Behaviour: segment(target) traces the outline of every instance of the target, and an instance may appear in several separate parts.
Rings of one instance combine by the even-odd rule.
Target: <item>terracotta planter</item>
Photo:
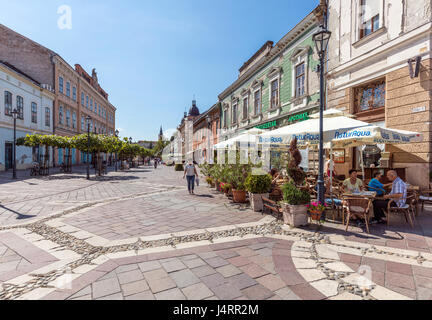
[[[246,191],[242,190],[232,190],[233,196],[233,202],[236,203],[245,203],[246,201]]]
[[[252,209],[256,212],[261,212],[263,209],[263,204],[262,197],[269,198],[269,193],[261,194],[257,194],[249,193],[249,197]]]
[[[296,227],[308,225],[308,217],[306,205],[294,205],[284,204],[282,205],[283,213],[284,223],[293,227]]]
[[[321,211],[310,211],[310,216],[312,220],[317,221],[321,220],[321,219],[323,212]]]

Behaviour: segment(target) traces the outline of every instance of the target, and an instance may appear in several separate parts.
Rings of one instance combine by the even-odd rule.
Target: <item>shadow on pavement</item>
[[[15,219],[20,220],[29,219],[37,216],[33,215],[25,215],[13,210],[6,207],[0,204],[0,208],[3,209],[4,209],[17,215],[17,218]]]

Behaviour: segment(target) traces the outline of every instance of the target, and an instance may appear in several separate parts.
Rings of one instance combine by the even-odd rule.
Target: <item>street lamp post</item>
[[[115,172],[119,171],[118,170],[117,161],[118,163],[117,155],[117,151],[116,149],[115,158]],[[115,133],[115,137],[118,138],[119,134],[119,130],[116,130]]]
[[[324,204],[325,200],[324,175],[324,164],[323,129],[323,120],[324,104],[325,96],[324,73],[324,63],[325,55],[331,34],[323,25],[320,29],[316,34],[313,35],[313,40],[314,40],[319,57],[320,61],[319,69],[320,73],[320,130],[319,153],[319,164],[318,187],[318,201]]]
[[[13,147],[13,179],[17,179],[16,170],[16,121],[18,117],[18,112],[15,108],[12,112],[12,114],[14,122],[14,128]]]
[[[89,116],[88,115],[86,119],[87,121],[87,129],[88,137],[87,154],[87,180],[91,179],[90,178],[90,169],[89,162],[90,144],[90,125],[91,117]]]

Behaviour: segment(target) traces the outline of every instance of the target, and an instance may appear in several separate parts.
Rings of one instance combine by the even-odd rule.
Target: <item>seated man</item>
[[[385,200],[376,200],[373,202],[374,210],[374,218],[370,223],[386,223],[383,219],[385,216],[382,210],[387,210],[388,204],[390,200],[394,200],[391,205],[393,207],[402,207],[406,204],[407,192],[407,186],[397,174],[395,170],[387,171],[387,177],[393,184],[392,189],[389,195],[384,195]]]
[[[346,192],[353,193],[362,191],[364,187],[363,185],[363,181],[358,178],[357,177],[358,172],[354,169],[353,169],[349,171],[349,174],[350,178],[346,179],[343,183],[343,188],[344,192]]]

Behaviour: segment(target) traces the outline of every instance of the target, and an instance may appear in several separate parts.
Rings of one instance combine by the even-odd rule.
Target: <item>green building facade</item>
[[[221,103],[221,132],[220,141],[236,136],[247,130],[255,127],[270,130],[282,127],[300,121],[306,120],[310,114],[318,111],[319,101],[319,76],[317,72],[317,67],[319,63],[312,37],[319,27],[318,19],[314,10],[290,31],[275,45],[269,41],[250,59],[240,68],[239,78],[218,96]]]

